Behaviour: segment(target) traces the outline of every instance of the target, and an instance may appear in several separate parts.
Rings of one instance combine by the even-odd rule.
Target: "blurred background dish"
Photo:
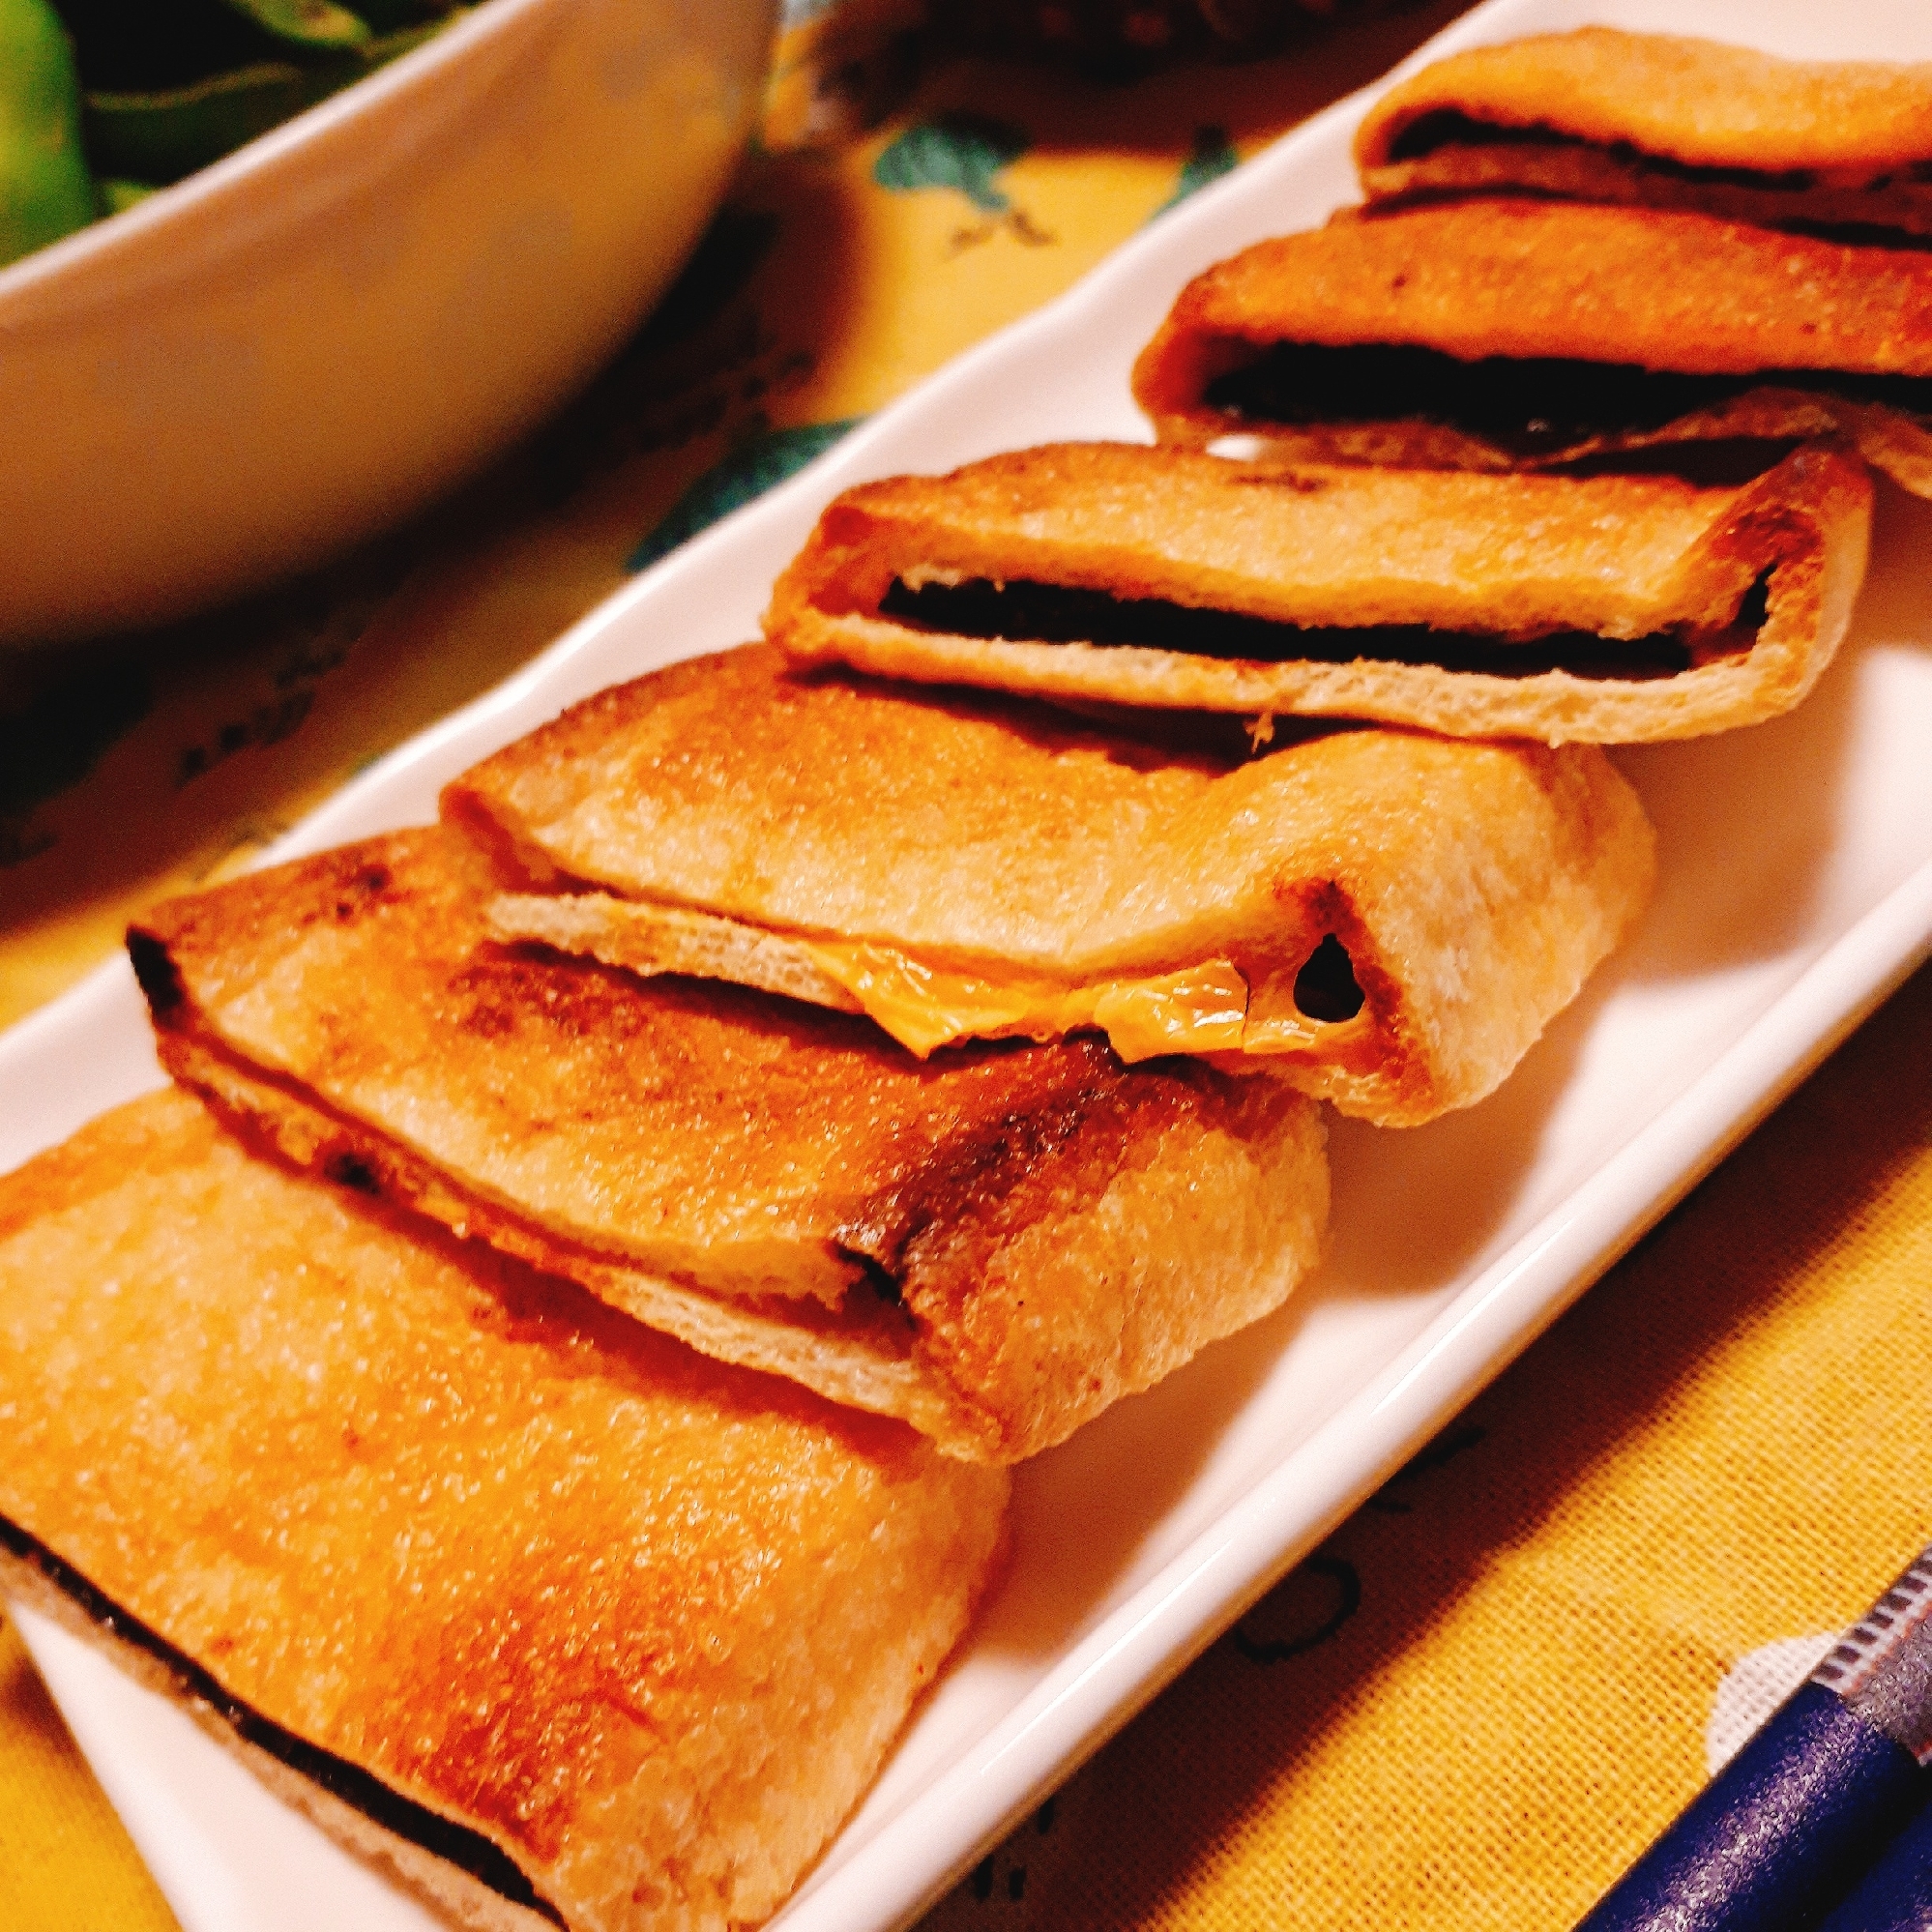
[[[178,185],[0,271],[0,644],[25,645],[167,620],[301,571],[417,509],[539,421],[610,354],[671,280],[723,192],[754,116],[776,9],[769,0],[490,0],[424,46]]]

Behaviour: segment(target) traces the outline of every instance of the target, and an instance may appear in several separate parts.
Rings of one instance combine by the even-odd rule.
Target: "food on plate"
[[[1102,726],[1002,695],[910,690],[836,673],[788,676],[769,646],[685,663],[594,697],[452,783],[444,804],[516,888],[491,907],[491,928],[645,972],[716,974],[865,1011],[919,1051],[963,1037],[1102,1028],[1126,1059],[1186,1051],[1267,1068],[1349,1111],[1387,1125],[1410,1125],[1480,1098],[1504,1077],[1633,920],[1652,885],[1653,836],[1633,792],[1595,749],[1478,744],[1389,731],[1277,731],[1276,748],[1256,757],[1241,721],[1130,716]]]
[[[1407,724],[1454,735],[1616,742],[1693,736],[1756,721],[1789,709],[1808,691],[1843,638],[1867,555],[1872,489],[1861,466],[1823,449],[1805,447],[1742,487],[1700,489],[1673,477],[1567,478],[1236,463],[1186,451],[1100,444],[1056,446],[993,457],[940,478],[901,477],[863,485],[836,498],[777,587],[766,629],[800,662],[837,659],[870,673],[1127,705],[1332,716]]]
[[[1686,213],[1506,198],[1410,208],[1256,244],[1189,282],[1134,366],[1133,392],[1164,442],[1200,447],[1232,433],[1254,433],[1280,458],[1480,469],[1533,468],[1636,450],[1745,439],[1782,441],[1841,432],[1909,490],[1932,496],[1932,250],[1849,246]]]
[[[998,1563],[1004,1471],[1283,1301],[1320,1252],[1329,1190],[1317,1097],[1390,1126],[1423,1121],[1491,1092],[1641,912],[1655,861],[1640,805],[1592,740],[1686,736],[1770,716],[1801,698],[1838,644],[1865,558],[1871,488],[1832,436],[1932,495],[1932,361],[1923,258],[1742,228],[1698,211],[1534,205],[1405,208],[1255,249],[1193,283],[1140,364],[1136,388],[1170,447],[1258,433],[1271,464],[1106,445],[1041,450],[847,493],[778,587],[767,645],[682,665],[595,697],[448,788],[444,823],[310,858],[160,907],[129,938],[175,1091],[133,1102],[0,1183],[0,1578],[187,1705],[285,1796],[473,1925],[722,1928],[772,1912],[857,1800]],[[1600,166],[1631,192],[1731,166],[1507,120],[1517,79],[1430,104],[1390,134],[1368,175],[1398,197],[1464,194],[1510,157],[1537,194]],[[1693,444],[1755,445],[1755,470],[1721,488],[1675,475],[1474,475]],[[1917,189],[1820,176],[1725,182],[1767,219],[1834,222],[1839,189],[1916,220]],[[218,124],[269,83],[256,71],[190,81],[169,107]],[[352,47],[368,23],[307,0],[286,17]],[[237,0],[272,28],[283,0]]]
[[[1361,122],[1355,147],[1363,186],[1372,202],[1478,193],[1523,193],[1695,211],[1768,226],[1932,236],[1932,65],[1792,61],[1717,42],[1591,27],[1460,51],[1426,67],[1381,96]]]
[[[462,11],[446,0],[358,0],[354,10],[337,0],[0,0],[0,265],[196,171],[424,42]]]
[[[1180,1061],[1129,1071],[1099,1041],[978,1046],[920,1064],[866,1022],[712,982],[642,980],[592,963],[490,944],[455,835],[430,828],[324,854],[161,905],[130,934],[168,1069],[296,1159],[556,1272],[712,1356],[789,1376],[834,1399],[909,1420],[956,1454],[1005,1462],[1036,1451],[1280,1303],[1317,1258],[1327,1216],[1328,1181],[1319,1110],[1285,1084]]]
[[[983,1592],[1004,1534],[1005,1473],[950,1460],[901,1424],[841,1411],[783,1383],[708,1361],[556,1280],[253,1153],[219,1129],[197,1101],[171,1090],[127,1104],[0,1182],[0,1581],[185,1706],[282,1797],[471,1926],[607,1932],[738,1927],[774,1911],[857,1800]]]

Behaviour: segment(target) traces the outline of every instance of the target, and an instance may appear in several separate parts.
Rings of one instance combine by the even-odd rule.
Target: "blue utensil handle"
[[[1813,1932],[1828,1912],[1857,1887],[1932,1793],[1932,1560],[1930,1550],[1922,1552],[1821,1662],[1809,1682],[1785,1702],[1579,1924],[1576,1932]],[[1932,1932],[1932,1914],[1895,1922]],[[1861,1920],[1850,1920],[1836,1932],[1866,1932]]]
[[[1919,1808],[1851,1894],[1824,1923],[1819,1932],[1932,1932],[1932,1801]]]
[[[1927,1776],[1909,1750],[1847,1706],[1832,1690],[1811,1681],[1786,1702],[1586,1917],[1577,1932],[1808,1932],[1873,1859],[1926,1794]]]

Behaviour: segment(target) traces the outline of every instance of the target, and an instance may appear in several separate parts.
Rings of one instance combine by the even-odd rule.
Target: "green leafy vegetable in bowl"
[[[462,10],[440,0],[358,0],[354,10],[337,0],[0,0],[0,264],[12,261],[210,163],[429,38]]]
[[[0,0],[0,261],[12,260],[95,219],[95,193],[80,148],[78,88],[71,49],[59,20],[44,0]]]

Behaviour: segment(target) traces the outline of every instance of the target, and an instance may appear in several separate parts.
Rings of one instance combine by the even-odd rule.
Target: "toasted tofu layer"
[[[875,674],[1121,704],[1355,717],[1471,736],[1617,743],[1694,736],[1760,720],[1788,709],[1810,689],[1844,635],[1867,557],[1872,491],[1860,466],[1823,449],[1802,449],[1742,487],[1700,488],[1674,477],[1576,478],[1235,463],[1186,451],[1101,444],[1053,446],[991,458],[938,478],[901,477],[863,485],[836,499],[776,589],[766,629],[796,662],[839,660]]]
[[[1006,1461],[1035,1451],[1280,1303],[1316,1258],[1327,1217],[1327,1172],[1317,1110],[1284,1084],[1175,1061],[1129,1072],[1100,1042],[976,1047],[919,1064],[866,1022],[708,981],[651,980],[491,942],[459,839],[435,829],[376,839],[167,903],[130,935],[167,1067],[231,1115],[253,1123],[299,1163],[340,1176],[560,1273],[709,1354],[793,1377],[835,1399],[906,1419],[958,1454]]]
[[[830,675],[788,677],[776,651],[748,649],[686,663],[594,697],[454,782],[444,805],[524,889],[492,908],[492,925],[644,972],[709,970],[687,936],[702,929],[717,970],[802,992],[814,973],[920,1049],[960,1033],[1119,1029],[1127,1046],[1239,1054],[1355,1114],[1408,1125],[1478,1099],[1499,1083],[1645,903],[1653,874],[1652,835],[1634,795],[1598,751],[1456,742],[1401,732],[1325,732],[1254,758],[1234,720],[1220,727],[1240,752],[1101,729],[1040,706]]]
[[[1357,132],[1356,157],[1371,202],[1473,193],[1523,192],[1705,213],[1768,226],[1932,233],[1932,64],[1797,62],[1709,41],[1590,27],[1462,51],[1431,65],[1383,95]]]
[[[586,1932],[690,1932],[758,1921],[776,1908],[870,1781],[909,1710],[963,1629],[1001,1544],[1005,1475],[950,1460],[901,1425],[837,1409],[788,1384],[707,1361],[561,1282],[249,1152],[185,1094],[164,1091],[118,1110],[0,1182],[0,1579],[186,1705],[279,1792],[467,1923],[501,1929],[561,1924]]]
[[[1932,491],[1932,251],[1852,246],[1684,213],[1504,198],[1411,208],[1263,242],[1210,269],[1187,285],[1135,366],[1133,391],[1165,443],[1201,446],[1231,433],[1257,433],[1285,458],[1480,469],[1531,468],[1614,452],[1698,441],[1782,440],[1840,433],[1910,490]]]

